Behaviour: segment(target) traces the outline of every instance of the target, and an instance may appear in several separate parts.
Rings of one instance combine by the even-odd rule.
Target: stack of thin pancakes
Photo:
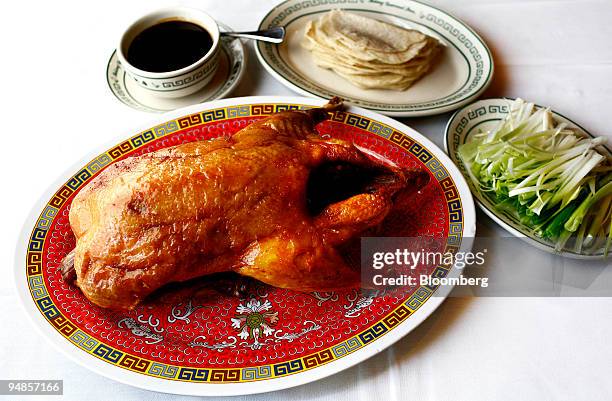
[[[332,10],[316,20],[309,22],[306,28],[303,46],[311,51],[317,65],[332,70],[358,87],[366,89],[385,89],[406,90],[429,70],[434,59],[441,49],[441,45],[439,41],[418,31],[403,28],[361,15],[338,10]]]

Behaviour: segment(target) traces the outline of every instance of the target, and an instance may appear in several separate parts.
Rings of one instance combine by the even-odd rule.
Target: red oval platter
[[[65,283],[57,270],[62,258],[76,245],[68,220],[71,201],[78,191],[109,165],[124,158],[191,141],[204,140],[235,132],[253,122],[277,111],[312,107],[322,102],[304,98],[255,97],[232,99],[195,106],[165,115],[159,122],[87,160],[51,189],[36,208],[24,229],[21,246],[17,250],[16,275],[17,285],[27,312],[46,337],[80,363],[113,379],[153,390],[184,394],[221,395],[254,393],[284,388],[321,378],[350,366],[380,351],[418,325],[443,299],[436,287],[426,286],[384,292],[351,290],[329,293],[301,293],[275,288],[253,281],[245,281],[243,295],[238,297],[219,289],[231,287],[230,278],[219,278],[166,289],[130,312],[121,313],[109,311],[91,304],[78,289]],[[401,166],[425,168],[431,174],[430,183],[389,217],[384,226],[395,236],[427,236],[445,238],[447,247],[456,250],[462,246],[462,239],[474,236],[474,205],[461,174],[438,148],[415,131],[391,119],[357,108],[349,108],[344,111],[334,112],[330,119],[316,127],[321,135],[349,140]],[[428,273],[438,277],[452,275],[454,270],[432,265]]]

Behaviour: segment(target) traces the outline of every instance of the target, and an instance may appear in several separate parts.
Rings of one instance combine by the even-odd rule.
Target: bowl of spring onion
[[[612,153],[606,145],[608,138],[604,136],[596,137],[568,118],[547,108],[519,99],[493,98],[478,101],[457,111],[451,118],[446,127],[445,143],[446,151],[463,173],[480,208],[490,217],[508,231],[542,250],[575,258],[605,258],[612,250]]]

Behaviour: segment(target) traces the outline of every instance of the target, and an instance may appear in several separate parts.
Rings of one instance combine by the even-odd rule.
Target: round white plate
[[[158,304],[138,307],[128,315],[112,313],[90,304],[77,289],[68,286],[58,277],[57,264],[71,245],[71,234],[64,235],[69,204],[73,196],[100,171],[127,156],[194,139],[199,135],[220,135],[240,129],[253,120],[280,110],[307,108],[322,105],[320,100],[298,97],[265,97],[261,96],[219,100],[173,111],[156,118],[140,130],[135,130],[90,153],[70,168],[50,186],[34,207],[23,228],[16,251],[15,276],[17,289],[26,313],[43,336],[60,350],[83,366],[105,376],[124,383],[156,391],[180,394],[218,396],[260,393],[296,386],[334,374],[379,353],[415,328],[439,306],[452,287],[420,287],[409,295],[383,301],[383,297],[355,308],[356,296],[348,303],[355,316],[345,316],[347,300],[329,293],[314,296],[273,289],[258,296],[277,312],[294,302],[309,314],[310,325],[337,309],[344,317],[321,323],[327,330],[299,332],[306,322],[302,312],[285,313],[275,326],[278,334],[294,333],[281,342],[262,337],[273,349],[235,343],[237,331],[228,323],[234,312],[234,300],[217,300],[231,303],[233,307],[213,309],[197,304],[187,306],[181,301],[167,313],[172,305]],[[470,191],[461,173],[442,150],[416,131],[390,118],[357,107],[349,107],[342,112],[337,112],[328,124],[349,132],[358,132],[366,141],[363,146],[399,151],[428,170],[438,186],[435,192],[443,207],[422,216],[448,215],[447,244],[460,251],[469,251],[475,231],[475,211]],[[208,334],[209,325],[233,337],[206,338],[219,347],[211,350],[184,343],[193,339],[190,334],[185,341],[179,340],[186,333]],[[461,270],[454,266],[448,269],[436,267],[436,277],[457,277]],[[272,355],[278,347],[287,347],[287,354]],[[195,351],[205,359],[187,360]],[[132,327],[118,325],[130,318]],[[198,325],[203,318],[208,322],[205,329]],[[171,329],[181,336],[168,338]],[[271,355],[268,359],[259,358],[265,352]],[[206,318],[198,312],[214,314]],[[441,228],[434,222],[431,227]]]
[[[466,177],[465,167],[458,156],[457,151],[459,145],[467,142],[471,134],[485,131],[495,128],[501,119],[506,118],[512,99],[502,98],[493,98],[480,100],[455,112],[450,119],[445,130],[445,150]],[[522,239],[540,250],[576,259],[602,259],[603,253],[592,255],[579,254],[570,250],[565,250],[561,253],[555,250],[554,243],[545,239],[536,236],[524,225],[514,217],[496,209],[491,199],[481,191],[475,188],[471,180],[466,178],[468,184],[477,204],[483,212],[511,234]],[[570,119],[556,112],[552,111],[556,123],[565,123],[576,132],[582,135],[594,137],[591,133]]]
[[[116,51],[113,52],[109,60],[106,73],[108,85],[115,97],[125,104],[137,110],[159,113],[173,110],[194,104],[219,99],[228,95],[239,83],[246,68],[246,53],[243,44],[239,38],[221,37],[221,49],[218,69],[210,83],[197,92],[190,95],[178,98],[164,98],[157,96],[155,92],[142,87],[127,75],[116,55]],[[218,22],[221,31],[232,31],[227,25]]]
[[[327,99],[337,95],[356,105],[388,115],[409,117],[439,114],[458,108],[472,101],[480,95],[490,83],[493,72],[493,60],[490,52],[483,40],[467,25],[442,10],[411,0],[378,1],[374,2],[287,0],[273,8],[261,21],[258,29],[265,29],[276,26],[286,27],[286,40],[280,45],[261,42],[256,43],[257,56],[267,70],[282,83],[301,94]],[[343,9],[412,29],[416,29],[440,40],[445,47],[439,60],[430,72],[406,91],[388,90],[366,90],[356,87],[333,72],[316,65],[309,51],[302,47],[301,43],[307,22],[316,18],[333,9]]]

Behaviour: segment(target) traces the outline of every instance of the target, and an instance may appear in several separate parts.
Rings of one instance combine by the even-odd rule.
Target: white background
[[[2,180],[0,246],[2,266],[0,281],[0,378],[64,379],[65,400],[130,399],[164,400],[189,398],[149,392],[110,381],[74,364],[39,337],[19,307],[13,288],[14,248],[23,221],[48,184],[84,154],[119,135],[127,136],[154,116],[125,107],[110,94],[105,78],[105,66],[123,28],[139,15],[159,7],[181,4],[199,7],[237,30],[253,29],[276,1],[209,0],[173,2],[174,1],[15,1],[4,3],[0,21],[1,174]],[[279,392],[243,399],[270,400],[302,399],[325,400],[413,399],[418,400],[612,400],[612,298],[450,298],[420,327],[386,351],[357,366],[319,382]],[[493,84],[484,96],[518,96],[553,107],[598,135],[612,135],[612,1],[569,1],[447,0],[431,2],[464,20],[481,34],[492,50],[496,69]],[[262,70],[249,43],[249,71],[233,96],[293,94]],[[403,120],[441,146],[447,115]],[[489,219],[479,212],[479,231],[501,233]],[[533,259],[534,270],[546,256],[525,246],[524,253]]]

